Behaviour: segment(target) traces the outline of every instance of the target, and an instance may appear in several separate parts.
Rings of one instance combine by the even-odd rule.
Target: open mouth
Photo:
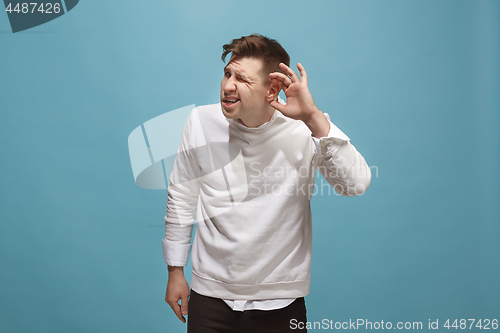
[[[232,107],[238,103],[241,100],[235,97],[233,98],[232,96],[231,98],[227,97],[229,98],[225,98],[221,101],[223,102],[224,106],[229,108]]]

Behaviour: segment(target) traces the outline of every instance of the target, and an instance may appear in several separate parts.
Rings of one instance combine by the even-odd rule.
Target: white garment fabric
[[[290,299],[281,299],[259,300],[222,300],[234,311],[259,310],[267,310],[265,311],[271,310],[280,309],[285,307],[291,304],[297,298],[292,298]]]
[[[174,168],[169,180],[165,238],[163,242],[166,264],[174,266],[186,266],[189,256],[193,222],[199,222],[193,245],[193,272],[192,289],[203,295],[224,299],[234,310],[279,308],[290,304],[295,298],[305,296],[309,292],[311,241],[311,215],[309,202],[313,193],[314,175],[317,168],[339,194],[348,196],[361,194],[368,188],[371,176],[369,168],[363,158],[350,143],[348,137],[330,122],[330,131],[327,138],[312,138],[309,130],[302,122],[290,119],[276,111],[269,122],[256,128],[250,128],[224,117],[219,103],[195,108],[186,123]]]

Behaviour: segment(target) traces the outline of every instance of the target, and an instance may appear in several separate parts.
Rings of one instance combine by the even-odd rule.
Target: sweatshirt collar
[[[235,124],[238,128],[249,131],[259,131],[264,129],[268,127],[268,125],[273,123],[274,122],[276,118],[281,119],[286,118],[282,113],[275,109],[269,121],[262,124],[256,127],[248,127],[240,123],[233,119],[228,119],[226,118],[229,122]],[[281,97],[278,96],[278,103],[279,101],[282,105],[286,104]]]

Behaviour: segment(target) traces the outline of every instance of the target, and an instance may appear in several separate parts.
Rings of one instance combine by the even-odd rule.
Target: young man
[[[165,238],[163,242],[164,254],[169,273],[165,300],[183,323],[188,312],[188,332],[286,332],[299,330],[291,323],[306,322],[304,298],[309,292],[312,230],[310,201],[314,188],[315,171],[319,170],[338,193],[346,196],[361,195],[369,186],[371,173],[364,159],[351,144],[348,137],[329,121],[329,117],[317,108],[309,90],[306,71],[301,64],[296,64],[301,77],[289,68],[289,56],[277,41],[258,35],[251,35],[234,40],[223,47],[222,61],[231,53],[221,84],[220,104],[196,107],[186,122],[174,168],[169,180]],[[194,221],[198,222],[193,244],[191,293],[182,271],[189,258],[192,229]],[[280,89],[286,95],[286,105],[278,99]]]

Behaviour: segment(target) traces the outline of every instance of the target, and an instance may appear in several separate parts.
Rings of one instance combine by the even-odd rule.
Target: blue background
[[[72,11],[49,23],[12,35],[6,12],[0,14],[1,205],[0,220],[0,332],[182,332],[186,329],[164,301],[167,274],[161,250],[166,191],[140,189],[133,181],[126,138],[133,129],[157,115],[190,104],[202,105],[217,102],[222,73],[221,46],[232,39],[256,32],[278,39],[291,55],[293,65],[301,61],[308,72],[310,87],[317,105],[346,133],[371,166],[374,177],[366,195],[348,199],[331,194],[313,197],[314,246],[311,293],[306,299],[309,321],[363,319],[374,321],[421,321],[426,329],[429,318],[442,326],[446,319],[500,319],[500,240],[499,181],[500,1],[478,1],[268,1],[81,1]]]

